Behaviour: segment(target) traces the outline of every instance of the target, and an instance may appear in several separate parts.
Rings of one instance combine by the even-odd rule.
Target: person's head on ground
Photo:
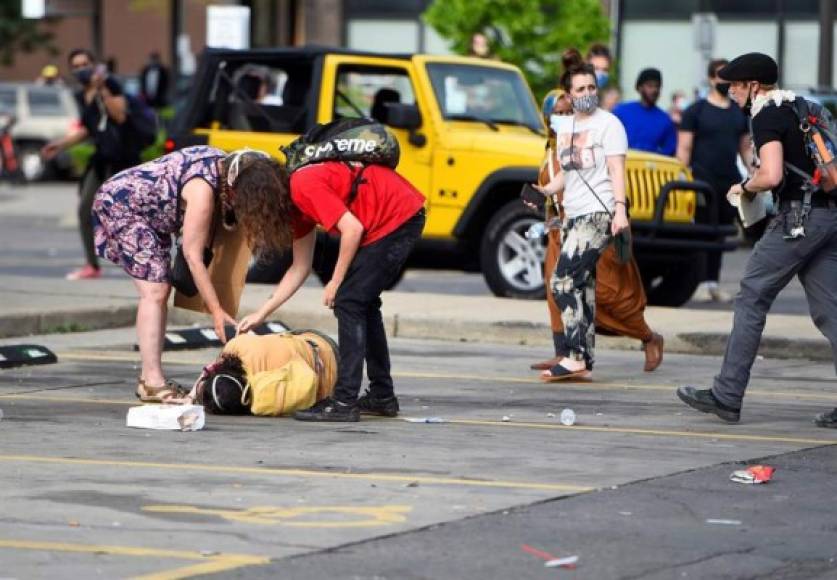
[[[747,53],[734,59],[718,71],[719,78],[730,83],[729,96],[741,107],[745,114],[749,114],[752,101],[757,95],[766,93],[776,88],[776,84],[778,80],[778,67],[774,59],[764,53]]]
[[[599,43],[595,43],[590,48],[587,55],[587,61],[594,67],[598,88],[602,89],[608,85],[610,78],[610,70],[612,63],[612,59],[610,50],[606,45]]]
[[[247,376],[240,358],[230,354],[223,354],[217,361],[205,367],[201,378],[198,383],[196,394],[196,402],[204,406],[207,412],[214,414],[235,415],[242,415],[250,413],[248,396],[250,392],[246,390]]]
[[[724,80],[719,77],[719,71],[729,64],[728,59],[719,58],[717,59],[713,59],[708,63],[707,70],[707,79],[710,87],[710,91],[723,98],[728,98],[730,83]]]
[[[481,58],[489,58],[491,55],[491,49],[489,40],[487,36],[480,32],[472,34],[469,51],[469,55]]]
[[[80,84],[85,87],[89,85],[93,75],[96,58],[90,50],[81,48],[70,50],[67,61],[70,68],[71,73]]]
[[[293,215],[294,207],[290,198],[289,177],[284,166],[264,152],[247,149],[242,149],[229,154],[224,161],[222,190],[225,204],[234,211],[235,221],[243,227],[249,245],[255,254],[268,254],[272,252],[281,252],[291,247],[293,243]]]
[[[641,71],[638,76],[636,82],[635,87],[640,96],[641,103],[647,107],[655,107],[660,97],[662,85],[662,76],[660,70],[653,68],[646,68]]]
[[[595,112],[599,104],[595,71],[594,67],[583,60],[578,50],[572,48],[565,51],[562,55],[563,72],[560,79],[561,87],[566,91],[570,98],[574,112],[583,115],[589,115]]]

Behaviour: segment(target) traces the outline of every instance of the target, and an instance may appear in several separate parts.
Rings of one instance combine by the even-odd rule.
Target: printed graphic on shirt
[[[561,133],[557,135],[557,142],[560,164],[563,170],[567,171],[569,170],[590,169],[595,167],[595,160],[592,135],[590,129],[586,129],[575,133]]]

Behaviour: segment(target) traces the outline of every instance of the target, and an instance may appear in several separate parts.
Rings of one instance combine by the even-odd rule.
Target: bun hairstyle
[[[562,65],[564,70],[560,78],[560,85],[565,91],[569,92],[572,85],[572,78],[577,75],[581,74],[595,76],[595,71],[594,67],[583,59],[580,52],[574,48],[569,48],[564,51],[561,56]]]

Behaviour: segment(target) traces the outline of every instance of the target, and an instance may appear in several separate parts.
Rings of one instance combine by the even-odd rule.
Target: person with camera
[[[800,109],[811,106],[791,92],[777,89],[778,67],[772,57],[759,53],[749,53],[738,57],[718,71],[719,78],[730,83],[730,95],[751,119],[752,134],[758,165],[752,176],[730,187],[726,197],[739,203],[754,199],[757,193],[772,190],[779,209],[749,258],[735,303],[734,320],[720,372],[709,390],[683,385],[677,391],[678,397],[688,405],[702,412],[714,414],[728,423],[739,422],[743,399],[769,310],[778,293],[797,275],[803,287],[814,323],[829,341],[837,362],[837,241],[837,188],[822,176],[806,143],[807,137],[802,128],[813,122],[808,115],[800,115]],[[819,426],[837,428],[837,410],[817,416],[815,421]]]
[[[89,138],[93,141],[95,149],[80,179],[78,215],[79,225],[86,261],[84,266],[69,273],[66,279],[73,280],[97,279],[102,275],[94,246],[91,210],[95,193],[107,178],[140,162],[140,150],[129,131],[128,103],[120,83],[107,73],[105,66],[96,63],[94,55],[86,49],[75,49],[69,53],[68,61],[73,75],[81,87],[76,96],[81,117],[81,125],[65,136],[49,143],[42,148],[41,154],[48,161],[64,150]]]
[[[625,187],[625,158],[627,151],[627,138],[623,126],[614,115],[599,108],[595,70],[593,66],[583,61],[578,50],[570,49],[561,56],[565,69],[561,79],[562,88],[570,97],[574,113],[556,127],[556,142],[557,158],[561,168],[545,186],[535,187],[547,196],[562,195],[561,252],[550,282],[551,289],[561,312],[567,355],[541,375],[544,381],[588,379],[594,360],[596,293],[595,270],[599,258],[613,237],[629,228]]]

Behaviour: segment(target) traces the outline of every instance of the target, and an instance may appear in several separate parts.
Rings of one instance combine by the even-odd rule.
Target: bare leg
[[[166,283],[151,282],[134,279],[140,297],[137,312],[136,328],[142,363],[142,371],[141,376],[149,386],[159,386],[164,384],[165,380],[162,368],[161,357],[166,324],[167,306],[168,297],[170,292],[170,284]]]

